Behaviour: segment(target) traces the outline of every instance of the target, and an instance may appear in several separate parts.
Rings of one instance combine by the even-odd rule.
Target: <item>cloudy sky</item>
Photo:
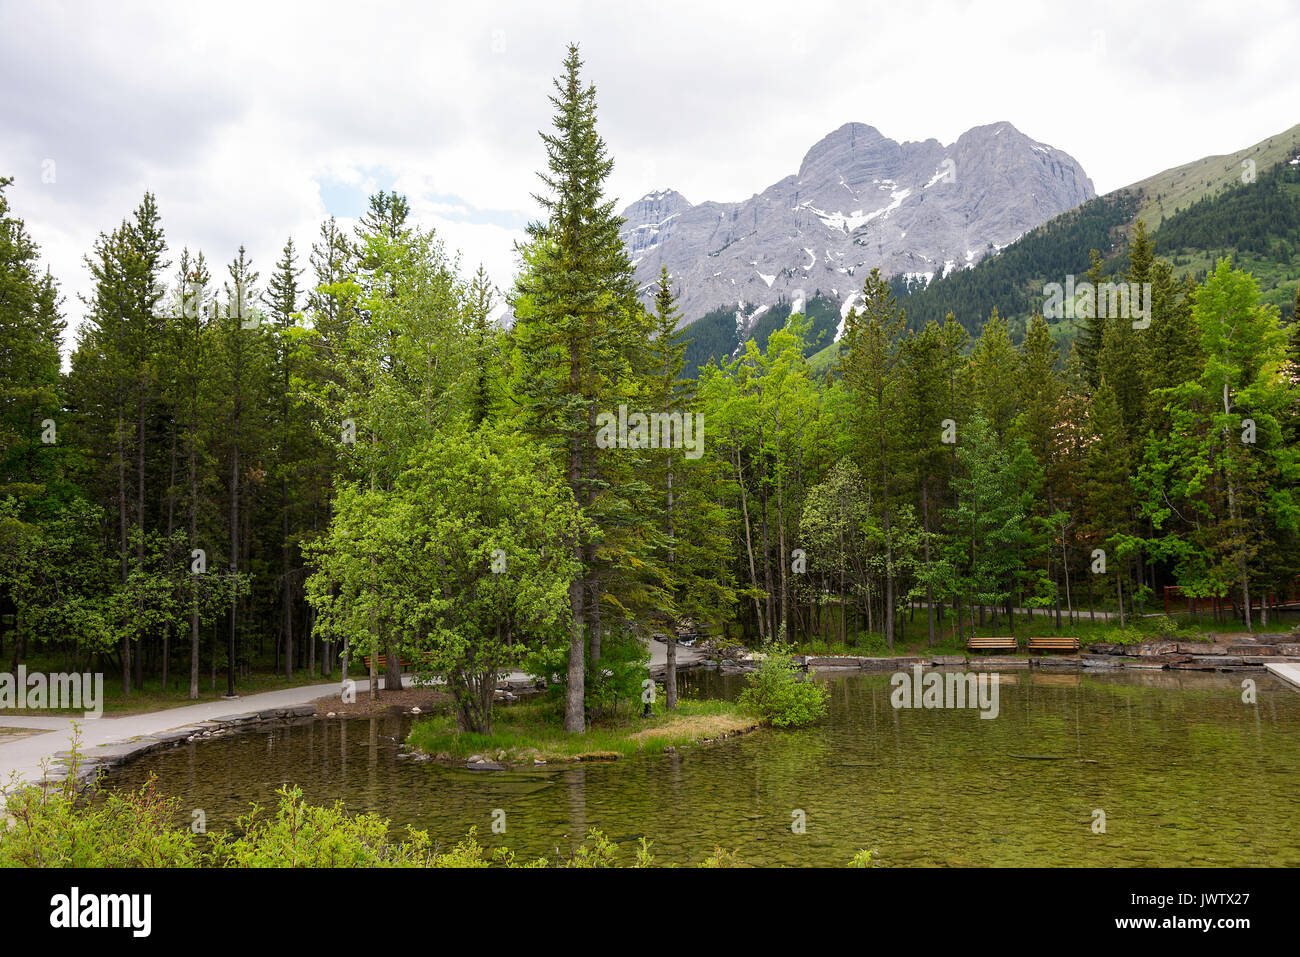
[[[1236,151],[1300,122],[1300,11],[1293,0],[1218,3],[819,2],[547,2],[312,3],[70,3],[0,0],[0,174],[17,177],[10,194],[66,292],[70,325],[76,325],[88,279],[82,259],[97,235],[128,215],[146,189],[156,192],[173,257],[186,243],[222,265],[245,243],[265,278],[287,235],[306,251],[324,217],[355,218],[373,189],[395,188],[410,196],[416,221],[436,228],[470,271],[481,261],[501,287],[513,273],[512,243],[531,216],[542,150],[536,132],[550,122],[549,88],[570,39],[578,42],[598,93],[600,127],[617,164],[609,186],[622,205],[655,188],[676,188],[692,201],[744,199],[795,170],[810,145],[848,120],[870,123],[891,139],[952,141],[972,126],[1003,120],[1077,158],[1102,193],[1203,155]]]

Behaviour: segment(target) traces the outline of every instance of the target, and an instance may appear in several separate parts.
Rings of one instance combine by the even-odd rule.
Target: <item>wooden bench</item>
[[[1016,651],[1018,647],[1016,638],[1012,636],[972,636],[968,641],[966,647],[970,650],[1005,650]]]
[[[1037,636],[1029,637],[1027,646],[1030,651],[1078,651],[1080,646],[1078,637],[1059,635],[1055,636]]]
[[[375,658],[376,668],[377,672],[385,670],[387,660],[386,655],[379,655]],[[362,660],[364,669],[367,673],[370,671],[371,660],[371,656],[362,656]],[[410,662],[399,657],[399,668],[406,668],[410,666]]]

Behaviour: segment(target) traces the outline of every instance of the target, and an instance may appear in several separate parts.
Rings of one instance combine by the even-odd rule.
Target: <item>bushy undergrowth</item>
[[[161,798],[151,780],[138,790],[109,793],[99,802],[79,803],[72,783],[48,790],[35,787],[18,788],[7,796],[4,810],[11,820],[0,822],[0,867],[188,867],[200,865],[203,856],[189,828],[179,823],[181,811],[179,801]]]
[[[796,727],[808,724],[826,715],[829,692],[823,685],[805,679],[796,668],[788,646],[774,642],[764,646],[762,660],[758,670],[747,675],[747,686],[740,696],[740,703],[753,711],[766,722],[778,727]]]

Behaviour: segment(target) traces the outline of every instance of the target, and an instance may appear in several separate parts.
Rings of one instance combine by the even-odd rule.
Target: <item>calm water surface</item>
[[[161,791],[205,812],[209,829],[229,827],[253,802],[274,804],[276,787],[296,782],[313,804],[343,800],[352,811],[374,811],[401,825],[418,825],[445,846],[477,825],[480,842],[508,846],[527,857],[565,853],[594,826],[630,849],[644,834],[660,861],[697,862],[721,845],[752,865],[844,864],[860,848],[874,848],[882,865],[1300,866],[1294,811],[1300,780],[1300,695],[1270,676],[1164,672],[1085,675],[1018,672],[1002,677],[999,717],[986,721],[973,710],[894,710],[888,675],[830,676],[831,714],[815,727],[798,731],[768,730],[676,754],[492,773],[467,771],[397,758],[411,718],[335,719],[197,743],[147,756],[115,773],[110,783],[129,787],[156,773]],[[685,694],[733,698],[740,681],[706,673],[684,676]],[[1256,705],[1241,702],[1244,676],[1259,685]],[[506,834],[491,833],[493,810],[505,810]],[[806,813],[806,833],[792,833],[794,810]],[[1093,833],[1094,810],[1105,812],[1105,833]]]

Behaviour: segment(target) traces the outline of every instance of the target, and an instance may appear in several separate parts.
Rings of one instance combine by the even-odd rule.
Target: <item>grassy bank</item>
[[[493,709],[491,735],[458,732],[453,715],[438,715],[415,722],[406,743],[443,761],[482,755],[485,759],[513,763],[609,759],[703,743],[757,728],[761,722],[735,703],[715,700],[680,700],[677,712],[667,712],[660,699],[649,718],[627,712],[599,718],[583,734],[570,734],[563,729],[563,710],[554,701],[542,699]]]

